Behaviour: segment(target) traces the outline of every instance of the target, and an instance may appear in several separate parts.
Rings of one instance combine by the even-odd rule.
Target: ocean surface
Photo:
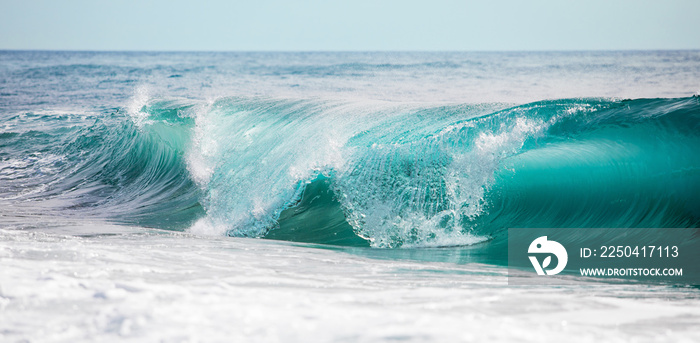
[[[509,286],[504,233],[510,228],[618,228],[684,228],[697,231],[685,243],[700,247],[700,51],[435,53],[421,52],[200,53],[0,51],[0,341],[251,341],[255,342],[498,341],[700,341],[700,292],[697,284],[636,282],[618,283],[571,277],[563,286]]]

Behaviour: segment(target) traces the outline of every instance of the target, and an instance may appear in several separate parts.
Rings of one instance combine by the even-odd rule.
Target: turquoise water
[[[204,105],[194,100],[151,100],[134,114],[118,108],[99,115],[86,116],[22,113],[8,116],[3,137],[5,182],[2,195],[14,202],[57,204],[40,210],[60,212],[60,216],[89,216],[132,225],[175,230],[190,229],[231,236],[276,238],[292,241],[385,248],[468,245],[489,239],[510,227],[697,227],[700,223],[700,157],[697,149],[700,145],[700,106],[698,98],[619,100],[582,99],[541,101],[512,107],[501,105],[440,105],[369,104],[345,101],[249,98],[220,98]]]
[[[697,96],[681,96],[697,86],[700,55],[696,52],[520,53],[137,53],[3,52],[1,114],[4,126],[0,139],[2,158],[0,197],[7,206],[2,215],[21,227],[23,223],[17,213],[104,220],[113,223],[206,234],[261,238],[356,247],[394,248],[464,247],[501,237],[508,227],[597,228],[696,228],[700,223],[700,135],[700,105]],[[544,98],[578,91],[582,97],[516,103],[523,98]],[[646,99],[623,99],[618,94],[657,96]],[[551,87],[576,81],[557,91]],[[473,101],[476,95],[493,101]]]
[[[411,282],[424,278],[423,268],[432,276],[457,273],[462,283],[497,284],[507,262],[507,228],[690,228],[700,227],[700,81],[700,52],[444,53],[121,53],[0,51],[0,226],[9,254],[3,261],[17,268],[6,276],[17,284],[29,281],[19,270],[37,268],[22,257],[35,239],[38,251],[64,251],[63,243],[45,247],[52,238],[24,237],[21,232],[89,238],[84,249],[92,254],[111,244],[122,246],[126,255],[109,257],[124,261],[135,255],[133,274],[142,268],[166,268],[169,244],[200,244],[202,257],[233,260],[254,258],[235,249],[265,250],[260,271],[280,262],[269,249],[299,261],[291,270],[302,275],[305,263],[313,264],[318,253],[341,264],[363,258],[369,269],[410,261],[395,271]],[[361,282],[362,276],[348,270],[348,282]],[[88,271],[90,258],[86,257],[74,268]],[[205,260],[200,261],[211,279],[216,271]],[[247,281],[254,283],[256,272],[241,271]],[[643,298],[652,295],[636,288],[629,291]],[[260,238],[293,243],[266,242],[238,238]],[[26,242],[21,251],[11,246],[13,241]],[[697,246],[697,233],[684,243]],[[613,298],[621,296],[616,290],[602,292]],[[692,289],[682,296],[694,299],[698,296]],[[144,250],[155,240],[153,256]],[[620,307],[632,311],[634,301]],[[110,282],[119,282],[119,275],[110,275]],[[323,274],[325,266],[311,272]],[[43,262],[55,261],[47,254]]]

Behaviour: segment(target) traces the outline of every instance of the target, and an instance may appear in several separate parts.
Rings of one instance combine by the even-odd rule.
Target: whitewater
[[[505,232],[510,228],[594,228],[685,228],[694,233],[676,237],[687,245],[700,248],[700,51],[436,53],[325,53],[180,53],[0,51],[0,339],[8,341],[460,341],[700,341],[700,294],[695,283],[603,282],[577,277],[557,286],[509,286]]]

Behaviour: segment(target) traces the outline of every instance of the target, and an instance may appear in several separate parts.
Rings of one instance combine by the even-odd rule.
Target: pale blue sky
[[[606,50],[629,49],[700,49],[700,0],[623,0],[564,0],[416,1],[405,0],[303,1],[264,0],[246,1],[201,0],[197,1],[166,0],[148,1],[52,0],[0,0],[0,49],[121,50],[198,50],[215,51],[246,50],[439,50],[493,51],[508,50]]]

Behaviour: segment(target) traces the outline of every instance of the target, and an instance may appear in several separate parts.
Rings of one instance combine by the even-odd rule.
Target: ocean
[[[508,266],[509,228],[550,228],[566,239],[580,240],[579,230],[608,228],[625,236],[652,229],[694,251],[685,271],[696,268],[700,242],[700,51],[514,52],[156,52],[0,51],[0,341],[249,341],[253,342],[500,341],[700,341],[700,294],[697,282],[612,281],[569,275],[561,285],[513,285]]]

